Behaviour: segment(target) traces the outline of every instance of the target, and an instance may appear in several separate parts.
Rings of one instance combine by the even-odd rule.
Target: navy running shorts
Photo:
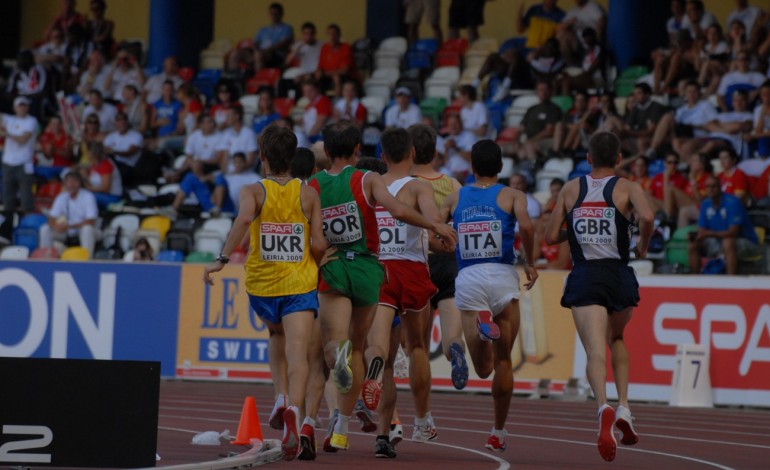
[[[617,260],[593,260],[575,264],[567,279],[561,301],[561,305],[566,308],[599,305],[605,307],[609,313],[621,311],[629,307],[637,307],[639,300],[639,286],[633,268]]]

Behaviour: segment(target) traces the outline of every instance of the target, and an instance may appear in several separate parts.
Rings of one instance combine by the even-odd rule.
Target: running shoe
[[[500,438],[492,433],[491,433],[485,446],[488,449],[493,452],[502,452],[506,450],[505,436],[507,436],[507,432],[503,429],[503,436],[504,437]]]
[[[333,379],[336,386],[341,394],[347,394],[352,386],[353,378],[352,371],[350,366],[352,351],[352,343],[348,340],[342,340],[339,345],[336,354],[336,360],[333,372]]]
[[[408,378],[409,374],[409,359],[400,344],[396,356],[394,363],[394,377],[400,379],[404,379]]]
[[[330,442],[331,446],[337,449],[346,450],[349,448],[348,440],[348,436],[344,434],[339,434],[335,432],[332,435]]]
[[[379,403],[382,391],[381,374],[384,368],[384,361],[381,357],[377,356],[370,362],[362,388],[362,396],[364,405],[371,411],[375,411]]]
[[[628,446],[635,445],[639,439],[637,434],[634,429],[632,421],[634,420],[629,409],[623,406],[618,406],[616,413],[615,427],[621,431],[622,435],[621,439],[621,443]]]
[[[354,416],[360,421],[361,425],[361,431],[367,433],[375,432],[377,429],[377,425],[374,421],[372,413],[366,408],[363,401],[360,398],[356,403],[354,410]]]
[[[605,461],[613,461],[616,455],[617,442],[613,431],[613,427],[615,423],[615,410],[610,406],[605,404],[600,409],[598,414],[599,422],[599,432],[597,444],[599,453]]]
[[[314,433],[314,428],[308,424],[303,424],[300,434],[300,451],[296,459],[306,461],[315,460],[316,456],[316,443]]]
[[[378,436],[375,443],[375,458],[393,458],[397,457],[397,453],[395,451],[393,446],[389,441],[387,436]]]
[[[428,424],[421,426],[415,423],[413,430],[412,438],[412,442],[423,443],[433,440],[437,439],[437,430],[434,423],[431,418],[428,422]]]
[[[283,415],[285,410],[287,406],[285,395],[282,395],[277,399],[269,419],[269,426],[274,429],[279,430],[284,430],[284,422]]]
[[[339,411],[335,409],[329,421],[329,424],[327,428],[327,432],[322,445],[323,451],[332,453],[337,452],[337,449],[331,445],[331,440],[333,433],[334,428],[338,419]]]
[[[403,440],[403,428],[399,420],[391,423],[390,428],[389,437],[389,441],[392,447],[395,448],[397,444]]]
[[[283,413],[284,423],[284,429],[282,443],[282,448],[284,459],[288,461],[292,460],[298,455],[300,439],[298,434],[299,414],[299,410],[294,406],[288,406]]]
[[[467,384],[469,373],[468,367],[464,352],[460,344],[454,342],[450,344],[449,349],[451,364],[451,379],[454,386],[457,390],[462,390]]]
[[[479,311],[477,318],[477,327],[479,336],[482,340],[491,341],[499,339],[501,334],[498,326],[494,321],[491,311]]]

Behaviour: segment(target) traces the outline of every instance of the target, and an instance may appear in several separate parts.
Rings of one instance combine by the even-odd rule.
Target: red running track
[[[292,461],[267,464],[272,468],[296,468],[300,467],[390,469],[405,465],[409,468],[438,468],[445,470],[506,469],[623,468],[646,469],[770,469],[770,410],[746,409],[691,409],[673,408],[663,405],[631,404],[640,441],[635,447],[619,446],[616,460],[610,464],[603,461],[596,450],[597,421],[595,403],[581,403],[514,398],[507,425],[507,450],[502,453],[492,453],[483,448],[493,423],[491,395],[435,393],[431,396],[432,412],[440,433],[437,440],[425,445],[410,442],[414,408],[408,391],[399,392],[398,405],[405,432],[405,440],[397,446],[397,459],[375,459],[374,454],[374,435],[351,432],[350,450],[327,455],[321,449],[315,462]],[[247,451],[247,447],[224,444],[217,446],[191,445],[191,439],[197,432],[228,430],[236,434],[244,399],[248,395],[255,396],[265,439],[280,439],[281,433],[266,426],[273,402],[272,386],[240,383],[165,381],[161,385],[158,441],[159,467],[215,460],[230,453]],[[117,436],[115,445],[131,445]],[[322,439],[326,430],[316,430],[317,439]],[[320,414],[324,419],[329,412],[323,407]],[[353,420],[351,430],[358,429]]]

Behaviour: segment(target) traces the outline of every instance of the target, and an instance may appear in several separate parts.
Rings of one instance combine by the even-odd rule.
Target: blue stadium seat
[[[163,250],[158,253],[157,261],[170,262],[184,262],[184,255],[181,251],[175,250]]]
[[[505,123],[505,117],[507,109],[509,108],[512,102],[513,98],[510,96],[499,102],[486,101],[486,103],[489,113],[490,124],[499,132],[501,131]]]
[[[13,232],[13,244],[28,247],[31,253],[39,246],[39,230],[41,226],[47,222],[47,217],[42,214],[26,214],[21,220]]]
[[[438,51],[439,46],[438,42],[434,39],[427,38],[425,39],[421,39],[416,41],[412,47],[413,51],[420,51],[425,52],[432,56]]]
[[[217,69],[201,69],[198,73],[194,80],[192,81],[192,85],[197,89],[207,98],[207,103],[215,97],[215,88],[221,77],[221,70]]]
[[[520,49],[524,49],[526,42],[526,37],[516,37],[510,38],[504,41],[501,45],[498,50],[499,53],[502,53],[509,49],[513,48]]]
[[[648,167],[648,175],[651,177],[663,172],[665,168],[665,164],[663,159],[658,159],[651,162]]]
[[[428,52],[416,50],[411,50],[413,51],[408,51],[405,55],[405,64],[407,69],[417,69],[421,70],[428,69],[432,68],[432,60],[430,55]]]
[[[577,163],[574,169],[569,175],[570,180],[578,177],[583,176],[590,174],[591,170],[591,166],[586,159]]]

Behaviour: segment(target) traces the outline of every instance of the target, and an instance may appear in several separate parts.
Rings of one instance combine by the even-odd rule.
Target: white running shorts
[[[491,311],[496,317],[512,300],[520,298],[520,283],[518,273],[513,265],[494,263],[485,263],[467,267],[460,270],[455,282],[455,302],[458,309],[472,311]]]

